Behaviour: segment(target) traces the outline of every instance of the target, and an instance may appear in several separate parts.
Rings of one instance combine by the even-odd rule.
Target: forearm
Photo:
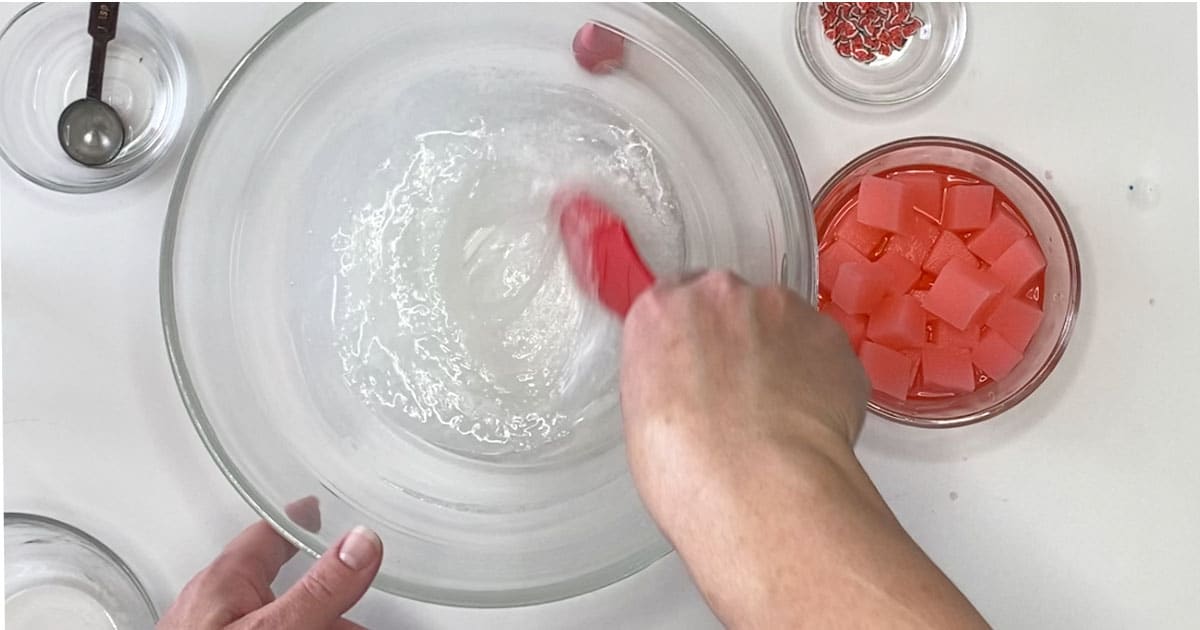
[[[660,286],[640,297],[625,321],[622,355],[621,396],[630,466],[641,497],[654,518],[678,550],[712,608],[727,625],[737,628],[848,627],[977,627],[985,624],[968,602],[904,532],[848,448],[862,424],[870,384],[843,331],[797,295],[780,287],[751,287],[728,273],[710,273],[680,286]]]
[[[679,523],[668,533],[714,611],[730,628],[772,628],[806,626],[971,627],[986,626],[971,605],[901,528],[848,448],[814,448],[811,442],[800,448],[765,448],[697,492],[697,504],[686,523]]]

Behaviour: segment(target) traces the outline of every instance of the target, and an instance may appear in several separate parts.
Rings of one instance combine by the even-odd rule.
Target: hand
[[[820,445],[824,451],[846,454],[862,426],[870,386],[842,328],[783,286],[755,288],[728,272],[709,272],[680,285],[655,287],[635,303],[625,322],[621,372],[621,397],[633,471],[643,490],[655,491],[659,481],[680,475],[711,474],[714,463],[736,469],[740,460],[758,457],[757,450],[787,444],[810,448]],[[685,457],[684,444],[688,457],[699,458],[683,467],[665,457]]]
[[[160,630],[214,630],[221,629],[286,628],[290,630],[350,630],[361,626],[341,618],[365,593],[379,569],[382,558],[382,543],[374,533],[364,528],[354,528],[332,546],[292,588],[276,599],[270,586],[282,566],[298,551],[263,520],[246,529],[228,545],[214,561],[191,580],[158,624]],[[314,532],[320,527],[316,498],[308,497],[288,506],[288,515]]]
[[[630,469],[644,504],[687,565],[700,590],[718,617],[731,628],[855,627],[969,628],[984,625],[976,611],[901,528],[851,450],[864,418],[869,384],[842,328],[783,287],[751,287],[730,273],[710,272],[677,286],[656,286],[636,300],[625,321],[621,373],[621,399]]]

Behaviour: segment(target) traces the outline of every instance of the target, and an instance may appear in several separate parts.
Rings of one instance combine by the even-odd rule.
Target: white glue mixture
[[[613,414],[620,324],[578,289],[566,263],[555,221],[549,215],[549,198],[562,187],[582,184],[608,201],[629,222],[631,232],[652,270],[677,271],[684,260],[682,227],[676,201],[657,153],[646,137],[615,112],[605,109],[588,93],[525,85],[519,94],[492,94],[448,128],[431,129],[395,142],[397,150],[380,163],[371,187],[387,191],[381,197],[351,210],[332,241],[339,262],[331,312],[336,350],[347,386],[389,424],[459,453],[492,455],[528,451],[562,438],[591,415]]]
[[[117,625],[102,604],[91,595],[75,588],[54,584],[45,584],[18,591],[5,598],[5,626],[11,630],[44,630],[58,628],[78,630],[115,630]]]

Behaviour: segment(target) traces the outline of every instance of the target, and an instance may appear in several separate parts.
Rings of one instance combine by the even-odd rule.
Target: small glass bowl
[[[4,517],[5,553],[5,625],[11,630],[55,628],[122,630],[152,628],[158,616],[148,595],[132,571],[111,549],[89,535],[60,521],[37,515],[8,512]]]
[[[869,105],[891,105],[913,100],[930,92],[947,76],[962,51],[967,29],[965,4],[959,2],[937,3],[916,2],[912,12],[924,21],[924,26],[901,49],[868,64],[840,56],[831,41],[825,36],[819,11],[819,3],[798,3],[796,13],[795,36],[803,59],[812,73],[827,89],[848,100]]]
[[[905,167],[943,166],[969,173],[991,183],[1010,199],[1027,221],[1046,258],[1045,291],[1042,305],[1044,316],[1019,365],[1004,379],[987,383],[972,393],[941,398],[899,400],[875,394],[869,404],[870,410],[880,416],[905,424],[926,427],[952,427],[970,424],[991,418],[1013,407],[1033,392],[1054,369],[1064,352],[1072,332],[1080,300],[1080,268],[1076,246],[1065,217],[1053,197],[1033,175],[1010,158],[988,147],[965,140],[945,137],[915,137],[886,144],[871,150],[856,158],[832,176],[815,197],[814,211],[819,243],[834,222],[838,210],[864,177]]]
[[[0,156],[18,173],[41,186],[61,192],[84,193],[112,189],[141,175],[166,154],[184,124],[189,94],[184,59],[168,29],[142,4],[122,3],[116,35],[107,48],[102,99],[119,113],[126,127],[126,143],[115,160],[100,167],[86,167],[71,160],[60,147],[56,123],[66,105],[85,96],[92,41],[87,32],[88,3],[71,4],[32,4],[18,13],[0,34]]]

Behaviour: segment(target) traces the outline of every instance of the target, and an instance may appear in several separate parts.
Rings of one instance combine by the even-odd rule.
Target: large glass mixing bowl
[[[563,187],[586,186],[623,214],[640,249],[659,276],[705,267],[732,268],[756,283],[784,283],[813,300],[815,249],[809,195],[788,134],[758,84],[728,48],[692,15],[674,5],[340,5],[299,7],[258,42],[227,78],[189,146],[174,189],[163,241],[161,300],[168,349],[185,404],[205,444],[234,487],[287,538],[310,553],[321,554],[346,528],[363,523],[380,533],[387,551],[375,586],[406,597],[462,606],[508,606],[543,602],[583,593],[633,574],[669,552],[669,546],[643,509],[627,472],[616,389],[620,322],[589,301],[573,282],[547,209],[552,195]],[[574,34],[588,22],[612,30],[585,37],[584,46],[611,51],[614,32],[625,40],[622,64],[608,73],[590,74],[572,56]],[[284,505],[309,494],[320,501],[323,527],[313,533],[285,515]]]

